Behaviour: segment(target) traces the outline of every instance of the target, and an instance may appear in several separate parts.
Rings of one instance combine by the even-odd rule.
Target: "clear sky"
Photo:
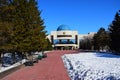
[[[46,28],[45,28],[48,32],[49,33],[54,30],[56,30],[59,25],[63,24],[68,25],[71,29],[72,30],[79,30],[77,31],[81,34],[87,34],[89,32],[97,32],[100,27],[105,27],[103,28],[107,29],[109,25],[112,21],[114,18],[115,13],[119,10],[120,10],[120,0],[38,0],[38,4],[39,10],[42,10],[41,16],[45,23]]]

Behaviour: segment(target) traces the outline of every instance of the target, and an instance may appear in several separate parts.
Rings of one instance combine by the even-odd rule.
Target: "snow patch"
[[[68,72],[71,79],[72,80],[120,80],[120,56],[112,55],[113,54],[101,53],[94,53],[90,52],[88,53],[72,54],[66,54],[62,56],[63,61],[65,66],[66,67]]]
[[[5,71],[9,70],[18,66],[25,63],[26,61],[26,59],[24,59],[10,66],[6,67],[1,67],[0,69],[0,73],[4,72]]]

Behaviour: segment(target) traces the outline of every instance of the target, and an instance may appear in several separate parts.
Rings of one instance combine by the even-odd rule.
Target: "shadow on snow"
[[[109,53],[96,53],[95,56],[99,57],[112,58],[120,58],[120,55],[116,55]]]

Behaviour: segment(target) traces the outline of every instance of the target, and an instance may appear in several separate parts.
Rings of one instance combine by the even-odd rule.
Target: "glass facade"
[[[75,39],[55,39],[53,42],[53,44],[75,44]]]

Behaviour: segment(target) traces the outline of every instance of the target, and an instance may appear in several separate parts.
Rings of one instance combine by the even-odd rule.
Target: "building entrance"
[[[53,49],[58,50],[73,50],[73,46],[57,46]]]

